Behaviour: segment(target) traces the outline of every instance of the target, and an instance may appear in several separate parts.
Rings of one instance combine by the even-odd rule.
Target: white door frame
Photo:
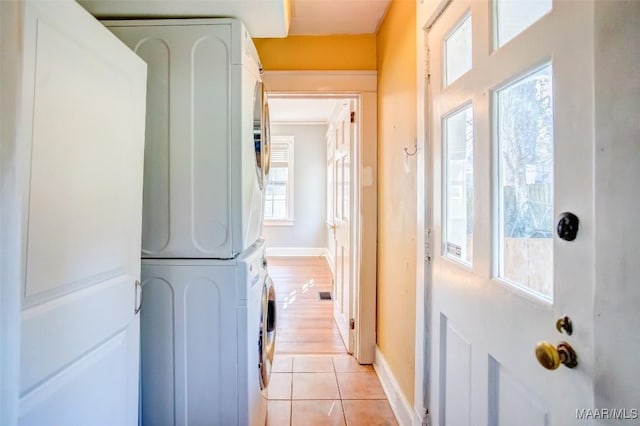
[[[10,426],[16,425],[18,419],[20,335],[20,291],[21,287],[20,272],[20,238],[22,230],[19,211],[20,203],[17,196],[20,183],[19,176],[20,145],[16,135],[19,107],[19,93],[22,58],[20,53],[22,44],[20,27],[23,20],[22,2],[4,0],[0,5],[0,99],[1,103],[0,126],[0,222],[0,289],[0,390],[0,424]]]
[[[418,151],[416,167],[417,220],[416,227],[416,306],[414,380],[414,409],[417,419],[424,420],[428,413],[427,409],[430,405],[430,341],[429,330],[431,294],[431,258],[433,247],[431,239],[432,220],[431,207],[432,180],[430,162],[430,106],[429,69],[428,32],[452,0],[433,0],[428,2],[420,1],[417,5],[416,17],[417,91],[417,141]]]
[[[353,199],[355,215],[353,215],[354,237],[353,242],[356,249],[354,290],[355,298],[355,342],[353,354],[361,364],[372,364],[375,357],[376,329],[377,213],[377,72],[371,71],[265,71],[264,76],[265,86],[269,93],[278,95],[341,96],[353,96],[359,99],[359,109],[356,119],[361,128],[353,160],[355,175],[354,183],[357,196]]]

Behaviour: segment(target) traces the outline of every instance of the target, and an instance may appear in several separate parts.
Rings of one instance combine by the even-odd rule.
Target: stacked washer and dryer
[[[264,196],[269,166],[269,128],[267,103],[261,79],[260,61],[250,36],[240,21],[231,19],[105,20],[105,25],[148,64],[146,143],[144,170],[141,339],[141,424],[146,425],[265,425],[266,399],[275,339],[275,295],[266,267],[264,242],[261,238]]]

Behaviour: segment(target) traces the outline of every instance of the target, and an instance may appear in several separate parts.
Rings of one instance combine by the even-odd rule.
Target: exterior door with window
[[[351,101],[345,101],[339,104],[330,125],[335,133],[335,150],[333,156],[333,161],[335,173],[334,208],[333,224],[335,240],[334,293],[334,317],[347,351],[351,354],[353,346],[353,331],[350,326],[350,320],[353,316],[352,299],[352,264],[350,239],[351,225],[350,217],[351,213],[351,153],[353,138],[353,125],[351,121]]]
[[[593,3],[542,0],[535,2],[453,0],[427,31],[430,63],[431,116],[434,244],[431,319],[431,409],[434,425],[567,425],[576,423],[577,409],[593,407],[593,270],[589,266],[594,256],[593,232],[581,224],[593,223],[593,65]],[[567,210],[580,218],[580,231],[574,241],[561,240],[556,233],[556,219]],[[571,346],[575,352],[578,364],[572,369],[559,362],[565,358],[571,366]],[[573,324],[571,332],[556,321],[567,315]],[[537,343],[539,357],[551,370],[544,368],[535,356]]]

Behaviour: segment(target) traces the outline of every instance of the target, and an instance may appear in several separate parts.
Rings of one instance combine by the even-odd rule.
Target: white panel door
[[[146,65],[123,44],[74,1],[40,2],[27,1],[24,5],[24,58],[20,136],[22,143],[29,145],[28,158],[24,158],[24,204],[23,270],[20,363],[20,425],[136,425],[138,420],[139,306],[140,252]]]
[[[428,31],[430,65],[432,148],[434,246],[431,318],[431,408],[436,425],[547,425],[562,426],[579,423],[577,409],[593,408],[593,267],[593,172],[593,2],[538,1],[534,2],[453,0]],[[578,365],[573,369],[561,364],[554,370],[546,370],[537,360],[533,349],[543,340],[555,346],[564,341],[576,350]],[[563,241],[556,231],[559,214],[569,211],[580,217],[579,233],[574,241]],[[556,321],[566,315],[572,320],[573,334],[556,327]]]
[[[333,124],[335,131],[335,145],[334,164],[335,170],[334,213],[333,224],[335,232],[334,303],[334,317],[346,348],[350,354],[353,350],[353,331],[350,326],[350,320],[353,316],[352,302],[353,270],[353,260],[351,256],[351,177],[351,151],[353,143],[353,125],[351,121],[351,109],[349,100],[343,102]]]

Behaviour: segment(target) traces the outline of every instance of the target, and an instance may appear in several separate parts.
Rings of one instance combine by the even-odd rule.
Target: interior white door
[[[587,2],[540,1],[534,2],[453,0],[428,31],[431,98],[434,247],[432,286],[431,327],[431,411],[436,425],[567,425],[579,422],[577,410],[593,408],[593,268],[589,267],[593,259],[593,155],[593,3]],[[554,346],[566,341],[577,353],[577,367],[547,370],[538,362],[533,350],[541,340]],[[556,232],[557,217],[568,210],[580,218],[580,228],[575,241],[561,240]],[[573,334],[556,327],[556,321],[566,315],[572,320]],[[555,355],[548,346],[542,354]]]
[[[351,121],[351,112],[350,101],[345,101],[339,105],[339,109],[332,123],[335,133],[335,144],[334,163],[335,171],[334,214],[333,222],[335,239],[334,296],[334,317],[346,348],[349,353],[353,353],[353,332],[350,326],[350,321],[353,317],[352,300],[352,273],[353,269],[351,253],[351,153],[353,137],[353,125]]]
[[[50,2],[25,1],[22,30],[24,38],[20,140],[29,146],[23,165],[23,220],[26,225],[23,236],[19,422],[23,425],[134,425],[138,423],[139,309],[140,250],[146,77],[146,65],[123,44],[73,0]]]

